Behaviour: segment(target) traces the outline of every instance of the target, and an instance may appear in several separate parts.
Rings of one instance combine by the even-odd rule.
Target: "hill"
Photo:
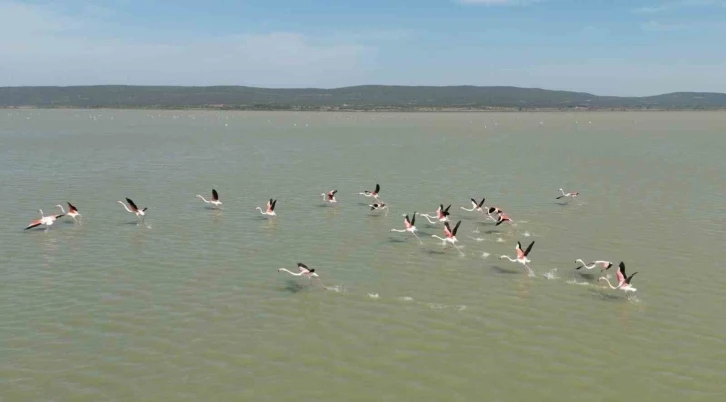
[[[0,87],[0,107],[133,108],[201,108],[282,110],[287,109],[382,109],[405,110],[454,109],[565,109],[576,108],[599,109],[726,109],[726,94],[718,93],[679,92],[647,97],[627,97],[599,96],[587,93],[527,88],[496,86],[479,87],[475,86],[389,86],[371,85],[326,89],[309,88],[301,89],[277,89],[236,86],[185,87],[179,86],[112,86],[26,87]]]

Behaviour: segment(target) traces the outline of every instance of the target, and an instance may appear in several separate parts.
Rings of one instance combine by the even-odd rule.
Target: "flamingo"
[[[525,251],[522,251],[521,244],[518,240],[515,250],[516,250],[517,254],[516,260],[512,258],[506,255],[500,255],[500,260],[505,258],[512,262],[516,262],[521,263],[527,270],[531,277],[533,274],[533,272],[527,263],[532,261],[526,258],[531,251],[535,242],[536,241],[532,241]]]
[[[359,195],[363,195],[367,197],[372,197],[377,199],[379,198],[380,186],[379,184],[376,184],[375,190],[371,192],[371,191],[366,190],[363,192],[358,193]]]
[[[492,215],[492,213],[501,214],[503,213],[503,210],[498,207],[492,206],[487,210],[487,214],[489,218],[496,222],[497,220]]]
[[[403,233],[408,232],[413,234],[418,240],[422,244],[423,244],[420,238],[416,234],[417,229],[415,226],[416,213],[415,211],[410,219],[408,215],[404,215],[405,217],[404,221],[405,229],[391,229],[391,232],[399,232]]]
[[[57,219],[64,216],[66,214],[53,215],[45,216],[41,208],[39,211],[41,218],[33,221],[23,230],[26,230],[37,227],[37,226],[44,225],[46,231],[52,226]]]
[[[501,212],[495,226],[499,226],[501,224],[506,221],[510,222],[510,225],[513,221],[503,212]]]
[[[333,190],[327,193],[322,193],[321,196],[323,197],[324,201],[326,201],[329,203],[337,203],[337,201],[335,197],[335,195],[337,192],[337,190]]]
[[[561,187],[559,190],[562,194],[561,196],[556,197],[556,199],[560,199],[564,197],[574,198],[579,195],[579,192],[571,192],[565,193]]]
[[[576,270],[580,270],[581,268],[585,268],[589,270],[595,268],[597,265],[601,265],[601,271],[606,270],[612,267],[613,263],[609,261],[597,260],[590,263],[590,266],[581,259],[578,259],[574,262],[578,263],[582,264],[582,265],[575,268]]]
[[[472,206],[471,210],[463,207],[460,207],[461,209],[469,212],[476,211],[480,212],[484,212],[482,208],[486,198],[482,198],[481,202],[477,203],[475,199],[471,197]]]
[[[78,211],[76,207],[69,202],[67,202],[69,209],[68,213],[67,213],[62,205],[59,204],[55,206],[61,208],[62,215],[67,215],[71,217],[74,221],[75,222],[80,223],[80,219],[78,220],[76,219],[77,217],[82,218],[82,216]]]
[[[310,280],[310,284],[312,284],[312,278],[317,277],[320,282],[319,275],[315,271],[315,269],[308,268],[304,263],[298,262],[297,265],[299,272],[294,272],[290,271],[285,268],[279,268],[277,272],[286,272],[294,276],[302,276],[307,278]]]
[[[617,272],[618,283],[617,286],[613,286],[606,277],[600,277],[599,280],[605,280],[611,289],[620,289],[624,291],[627,298],[628,292],[636,292],[637,289],[633,287],[630,283],[634,275],[635,275],[639,272],[634,273],[629,276],[626,276],[625,267],[624,262],[621,261],[619,265],[619,269]]]
[[[216,189],[212,189],[212,196],[211,200],[209,200],[205,199],[202,195],[197,194],[196,197],[201,199],[203,201],[208,204],[211,204],[218,208],[221,208],[222,203],[219,199],[218,193]]]
[[[438,222],[449,222],[449,217],[450,213],[448,211],[451,206],[451,204],[444,209],[443,204],[440,205],[436,212],[436,216],[432,216],[427,214],[423,214],[419,215],[426,218],[430,222],[428,223],[434,224]]]
[[[449,222],[444,222],[444,226],[445,238],[442,238],[436,235],[431,236],[441,240],[442,240],[443,244],[450,243],[457,249],[461,255],[464,255],[456,244],[458,241],[456,234],[461,223],[459,220],[452,231],[449,225]]]
[[[386,210],[386,216],[388,213],[388,205],[384,203],[380,202],[382,203],[376,203],[369,205],[371,211],[378,210]]]
[[[145,217],[145,212],[146,212],[148,208],[144,208],[140,210],[132,200],[128,198],[126,198],[126,200],[128,204],[128,206],[121,201],[117,201],[117,203],[122,205],[129,213],[134,213],[141,222],[143,225]]]
[[[262,211],[261,207],[256,207],[256,209],[261,211],[260,212],[264,215],[271,216],[276,216],[276,212],[274,211],[276,204],[277,200],[270,199],[267,203],[266,206],[266,211]]]

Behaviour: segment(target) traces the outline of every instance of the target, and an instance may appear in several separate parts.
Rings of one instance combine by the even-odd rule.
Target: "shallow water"
[[[412,113],[408,114],[93,110],[1,110],[0,115],[0,176],[4,207],[0,213],[1,271],[0,292],[0,400],[64,400],[445,401],[500,400],[578,401],[645,400],[720,400],[723,394],[726,277],[716,255],[725,237],[726,113]],[[416,222],[423,245],[389,229],[403,227],[403,213],[433,213],[440,203],[450,205],[464,257],[430,237],[444,232],[421,217]],[[638,291],[633,301],[597,282],[598,271],[576,274],[574,259],[624,261]],[[64,218],[47,231],[22,229],[42,210],[49,213],[68,200],[84,215],[81,226]],[[467,209],[472,196],[505,209],[516,224],[496,226]],[[516,242],[537,241],[530,256],[535,277],[528,277],[521,266],[499,258],[503,253],[513,257]],[[328,291],[308,286],[306,280],[275,271],[280,267],[294,268],[298,260],[316,269]],[[380,182],[382,199],[390,205],[390,213],[371,213],[360,191],[371,189]],[[115,201],[126,197],[149,209],[143,227]],[[223,210],[211,210],[194,195],[210,196],[212,187],[219,191]],[[278,198],[276,219],[267,219],[254,209]],[[581,195],[565,205],[554,200],[560,187]],[[335,188],[339,202],[335,207],[323,206],[321,194]]]

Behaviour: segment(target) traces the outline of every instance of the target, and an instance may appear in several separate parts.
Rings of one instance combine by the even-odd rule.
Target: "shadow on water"
[[[303,285],[299,282],[292,280],[286,280],[286,284],[283,287],[279,288],[279,290],[295,294],[308,289],[312,287],[308,284]]]
[[[389,243],[406,243],[408,238],[399,238],[389,237],[388,240]]]
[[[446,252],[442,250],[434,250],[429,249],[425,251],[429,254],[436,255],[442,255],[446,254]]]
[[[499,234],[502,232],[499,230],[488,230],[483,232],[486,234]]]
[[[522,272],[521,270],[505,269],[497,265],[490,267],[495,271],[502,274],[521,274]]]
[[[567,206],[568,204],[568,202],[554,202],[555,205],[563,206]]]

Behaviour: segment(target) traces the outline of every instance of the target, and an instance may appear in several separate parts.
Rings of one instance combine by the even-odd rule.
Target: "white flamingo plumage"
[[[294,272],[290,271],[285,268],[279,268],[277,272],[286,272],[294,276],[300,276],[308,278],[310,280],[310,284],[312,284],[312,278],[314,277],[318,278],[319,283],[320,282],[319,275],[315,271],[315,269],[308,268],[304,263],[298,262],[297,265],[299,272]]]
[[[260,211],[263,215],[272,216],[276,216],[276,212],[274,211],[276,204],[277,200],[269,199],[269,200],[266,205],[266,209],[264,212],[260,207],[256,207],[256,209]]]
[[[33,221],[27,226],[23,229],[26,230],[37,227],[44,224],[46,231],[52,226],[57,219],[64,216],[66,214],[62,214],[45,216],[41,208],[39,211],[41,218]]]
[[[212,189],[212,196],[211,200],[209,200],[205,199],[202,195],[198,194],[195,196],[203,201],[208,204],[211,204],[218,208],[221,208],[222,203],[219,199],[219,197],[218,193],[216,189]]]
[[[605,280],[610,288],[615,290],[619,289],[624,291],[627,297],[629,292],[633,293],[637,291],[630,283],[632,279],[638,272],[633,273],[629,276],[626,276],[625,267],[624,262],[621,261],[619,265],[619,269],[616,274],[617,274],[618,283],[617,286],[613,286],[606,277],[600,277],[599,280]]]
[[[374,191],[370,191],[366,190],[357,194],[362,195],[363,195],[367,197],[372,197],[378,199],[379,197],[380,189],[380,185],[377,183]]]
[[[435,224],[439,222],[449,222],[449,209],[451,206],[451,204],[445,208],[444,208],[442,203],[436,211],[436,216],[432,216],[427,214],[419,214],[426,218],[431,224]]]
[[[578,263],[583,264],[575,268],[576,270],[580,270],[582,268],[588,269],[589,270],[594,268],[598,266],[598,264],[601,268],[601,272],[602,271],[606,270],[612,267],[613,263],[609,261],[599,260],[594,261],[589,264],[585,263],[582,259],[576,259],[575,262]]]
[[[337,203],[337,199],[335,198],[335,194],[338,192],[335,189],[330,191],[326,194],[327,193],[322,193],[321,195],[325,201],[331,204],[336,203]]]
[[[527,270],[530,275],[534,275],[532,269],[526,264],[532,261],[526,258],[531,251],[535,242],[536,241],[532,241],[525,251],[522,250],[521,243],[518,241],[515,249],[518,256],[514,259],[506,255],[501,255],[499,259],[507,259],[512,262],[516,262],[522,264]]]
[[[116,202],[121,205],[130,213],[135,214],[142,224],[144,223],[145,215],[148,208],[139,209],[136,205],[130,198],[126,198],[126,202],[128,203],[128,206],[121,201]]]
[[[469,209],[462,207],[459,208],[461,209],[470,212],[476,211],[479,212],[483,213],[484,212],[483,207],[484,201],[485,203],[485,198],[482,198],[481,202],[477,203],[475,199],[471,198],[472,207],[473,208]]]
[[[579,192],[571,192],[565,193],[563,189],[561,188],[558,190],[563,194],[555,198],[558,199],[560,199],[565,197],[574,198],[579,195]]]
[[[458,221],[453,230],[449,227],[449,222],[444,222],[444,229],[445,237],[443,238],[436,235],[432,235],[432,237],[436,238],[442,241],[444,245],[448,243],[452,244],[457,250],[461,255],[464,255],[456,244],[458,241],[456,234],[461,223],[461,221]]]
[[[60,208],[63,215],[66,215],[72,218],[76,223],[80,223],[82,216],[78,211],[78,210],[74,205],[69,202],[67,202],[68,207],[69,209],[67,213],[66,212],[63,206],[59,204],[55,206]]]
[[[405,229],[391,229],[390,232],[398,232],[403,233],[407,232],[413,234],[418,240],[422,244],[423,244],[420,238],[416,234],[417,229],[415,226],[416,213],[415,211],[410,219],[408,215],[405,215],[404,221]]]

